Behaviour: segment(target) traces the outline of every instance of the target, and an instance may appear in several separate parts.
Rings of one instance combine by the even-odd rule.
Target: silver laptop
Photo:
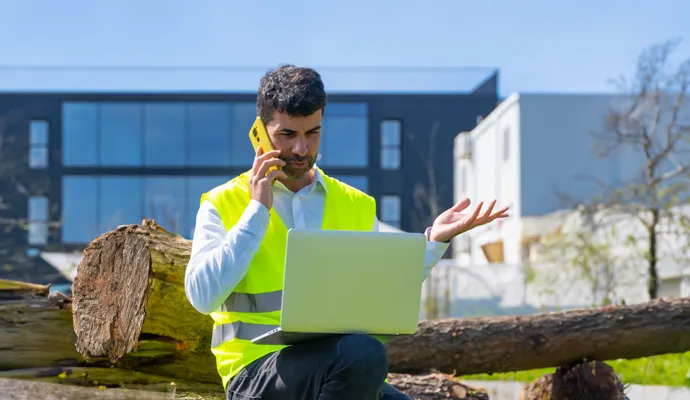
[[[408,335],[417,332],[425,256],[426,238],[422,233],[406,233],[289,229],[287,239],[281,321],[280,327],[253,339],[252,343],[267,344],[292,344],[338,334],[360,333],[384,336]]]

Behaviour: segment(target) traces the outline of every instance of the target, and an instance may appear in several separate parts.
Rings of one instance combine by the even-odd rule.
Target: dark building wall
[[[378,196],[389,193],[402,193],[402,229],[420,231],[430,222],[427,208],[415,204],[415,191],[425,191],[434,186],[429,183],[430,177],[436,181],[436,193],[439,199],[438,206],[442,211],[453,205],[453,152],[454,138],[459,132],[472,129],[476,124],[477,116],[487,116],[496,105],[496,97],[485,95],[408,95],[404,96],[382,96],[370,99],[370,132],[378,132],[380,123],[384,119],[400,119],[403,133],[401,169],[394,171],[376,171],[372,178],[373,195]],[[380,159],[380,152],[376,154],[370,154],[371,166],[378,167]],[[370,140],[375,141],[380,139],[372,134]],[[425,212],[428,218],[424,222]],[[419,218],[414,218],[420,212]]]
[[[49,137],[39,138],[32,147],[30,141],[32,122],[40,124],[47,120],[59,119],[59,108],[55,109],[53,102],[40,97],[23,95],[0,95],[0,277],[42,283],[58,282],[62,280],[58,272],[37,256],[36,249],[53,250],[61,247],[56,241],[59,237],[59,175],[47,167],[59,154],[59,141]]]
[[[326,116],[339,112],[337,103],[365,103],[367,107],[367,145],[368,165],[364,167],[323,167],[326,173],[336,176],[367,176],[367,192],[380,200],[385,195],[400,196],[400,225],[403,230],[420,231],[431,222],[428,207],[419,208],[414,199],[423,191],[429,189],[429,169],[433,169],[433,178],[437,184],[438,206],[442,211],[453,204],[453,139],[460,132],[475,127],[477,116],[487,116],[497,103],[496,91],[488,90],[495,86],[495,77],[474,94],[420,95],[392,94],[330,95]],[[225,167],[125,167],[63,166],[62,148],[63,102],[255,102],[255,96],[247,94],[132,94],[0,94],[0,116],[19,115],[14,128],[5,132],[6,137],[12,137],[3,148],[3,160],[17,160],[27,156],[29,145],[29,125],[32,120],[44,120],[49,124],[48,149],[49,167],[44,169],[30,169],[25,159],[23,168],[16,169],[35,194],[45,195],[49,200],[49,220],[58,222],[63,214],[63,176],[102,176],[106,175],[129,176],[213,176],[229,178],[245,170],[245,166]],[[381,123],[390,120],[398,120],[401,128],[400,167],[393,170],[381,169]],[[27,230],[15,229],[10,236],[3,233],[5,239],[25,247],[66,250],[83,248],[83,243],[63,244],[59,224],[51,224],[48,244],[26,246]],[[11,199],[12,205],[2,212],[5,217],[26,218],[29,214],[26,194],[17,194],[5,168],[0,174],[0,183],[5,199]],[[379,217],[383,219],[381,205],[379,201]],[[325,126],[324,135],[329,135],[329,129]],[[241,130],[242,140],[247,135]],[[357,150],[344,149],[345,153]],[[85,202],[90,198],[84,194]]]

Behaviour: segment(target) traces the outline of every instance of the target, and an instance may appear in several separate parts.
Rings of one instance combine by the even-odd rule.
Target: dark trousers
[[[411,400],[411,398],[384,382],[388,372],[388,362],[385,347],[377,340],[368,335],[352,335],[336,336],[291,346],[263,357],[250,364],[229,382],[227,388],[227,400],[263,399],[268,400]]]

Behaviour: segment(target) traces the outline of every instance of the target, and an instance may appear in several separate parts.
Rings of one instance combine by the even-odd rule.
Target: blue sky
[[[69,0],[51,1],[29,0],[0,0],[0,66],[191,66],[198,67],[255,66],[270,67],[286,62],[317,67],[337,66],[494,67],[501,69],[500,93],[504,96],[516,91],[541,92],[600,92],[613,90],[606,79],[631,72],[638,53],[647,45],[673,37],[684,37],[677,56],[690,57],[690,2],[675,0],[607,0],[554,1],[538,0],[430,1],[426,3],[408,0],[250,1],[222,0]],[[17,69],[0,69],[0,87],[22,81],[41,82]],[[424,86],[424,71],[401,79]],[[436,77],[442,84],[456,73],[446,72]],[[252,88],[257,83],[253,77],[246,77]],[[64,85],[73,84],[65,78]],[[61,80],[51,75],[48,79]]]

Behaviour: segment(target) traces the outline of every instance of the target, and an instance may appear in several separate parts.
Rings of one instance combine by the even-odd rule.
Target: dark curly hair
[[[313,114],[319,110],[325,109],[327,98],[320,74],[313,69],[298,67],[291,65],[283,65],[278,68],[267,72],[261,79],[259,85],[256,110],[258,115],[263,119],[264,123],[269,123],[275,111],[292,116],[300,116],[305,117]]]

